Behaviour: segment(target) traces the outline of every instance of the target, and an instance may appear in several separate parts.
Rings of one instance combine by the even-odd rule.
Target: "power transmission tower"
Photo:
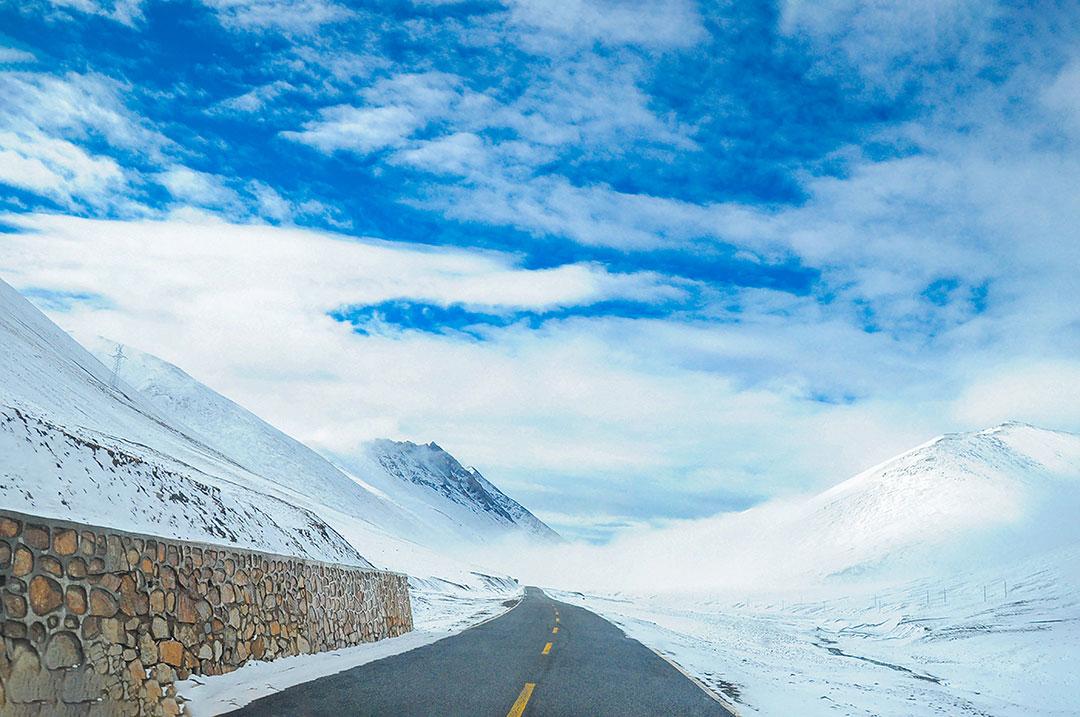
[[[122,363],[127,358],[123,353],[123,345],[118,344],[115,351],[112,355],[113,361],[113,369],[110,384],[111,388],[116,389],[118,378]]]

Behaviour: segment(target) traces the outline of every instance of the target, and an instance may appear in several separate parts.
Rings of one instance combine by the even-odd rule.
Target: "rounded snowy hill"
[[[792,517],[802,530],[804,542],[813,544],[830,566],[829,574],[855,573],[890,563],[916,567],[932,553],[935,561],[963,565],[975,560],[993,560],[998,552],[1012,559],[1080,539],[1075,510],[1080,504],[1080,436],[1016,423],[1008,423],[983,431],[945,435],[868,470],[810,499]]]
[[[985,568],[1080,546],[1080,436],[1018,423],[1008,423],[985,430],[941,436],[880,464],[815,495],[771,501],[745,511],[677,524],[658,532],[619,540],[618,549],[606,555],[613,585],[635,580],[635,589],[652,590],[665,585],[680,585],[686,590],[778,592],[804,586],[855,581],[878,581],[893,584],[930,575]]]

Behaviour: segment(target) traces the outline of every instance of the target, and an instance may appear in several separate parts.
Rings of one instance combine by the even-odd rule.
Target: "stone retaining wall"
[[[250,659],[269,660],[284,656],[325,651],[402,634],[413,629],[406,577],[401,575],[231,548],[160,538],[0,511],[0,715],[177,715],[182,708],[173,683],[192,674],[215,675],[230,672]]]

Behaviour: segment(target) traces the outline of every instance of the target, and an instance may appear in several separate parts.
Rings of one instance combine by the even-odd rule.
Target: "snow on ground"
[[[271,662],[252,662],[229,674],[212,677],[196,676],[178,684],[178,693],[188,700],[185,706],[186,713],[195,717],[206,717],[234,710],[260,698],[302,683],[425,646],[503,614],[514,607],[523,595],[523,589],[513,581],[485,576],[480,583],[486,587],[472,588],[435,579],[410,581],[415,630],[402,636],[334,651],[282,658]]]
[[[554,574],[531,580],[585,593],[556,593],[612,619],[633,637],[663,653],[736,704],[741,713],[769,715],[976,715],[1045,717],[1080,714],[1080,562],[1080,436],[1011,423],[982,431],[944,436],[864,472],[818,495],[709,519],[609,546],[586,558],[608,568],[590,575],[578,566],[572,582]]]
[[[626,633],[665,655],[734,704],[742,715],[877,715],[883,717],[914,717],[924,715],[972,715],[1000,717],[1060,717],[1080,714],[1080,676],[1075,667],[1080,648],[1080,550],[1079,546],[1005,568],[911,582],[892,590],[835,592],[827,599],[800,602],[798,596],[742,598],[701,595],[590,595],[553,591],[553,596],[594,610],[619,625]]]

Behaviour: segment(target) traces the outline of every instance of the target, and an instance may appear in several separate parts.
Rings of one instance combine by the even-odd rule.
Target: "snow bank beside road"
[[[501,590],[493,583],[490,590],[478,591],[435,581],[423,581],[417,586],[411,586],[415,630],[402,636],[329,652],[289,657],[270,662],[252,662],[229,674],[211,677],[197,676],[177,684],[179,694],[187,700],[186,711],[194,717],[207,717],[235,710],[255,700],[300,684],[428,645],[503,614],[514,607],[523,594],[523,589],[511,583],[505,583]]]
[[[592,609],[621,627],[630,636],[655,649],[731,701],[743,715],[878,715],[882,717],[959,714],[1001,717],[1051,717],[1080,714],[1080,675],[1074,669],[1080,648],[1080,546],[1000,570],[909,583],[890,591],[833,595],[832,599],[801,603],[755,600],[753,606],[727,596],[627,595],[587,595],[549,591],[556,598]]]

